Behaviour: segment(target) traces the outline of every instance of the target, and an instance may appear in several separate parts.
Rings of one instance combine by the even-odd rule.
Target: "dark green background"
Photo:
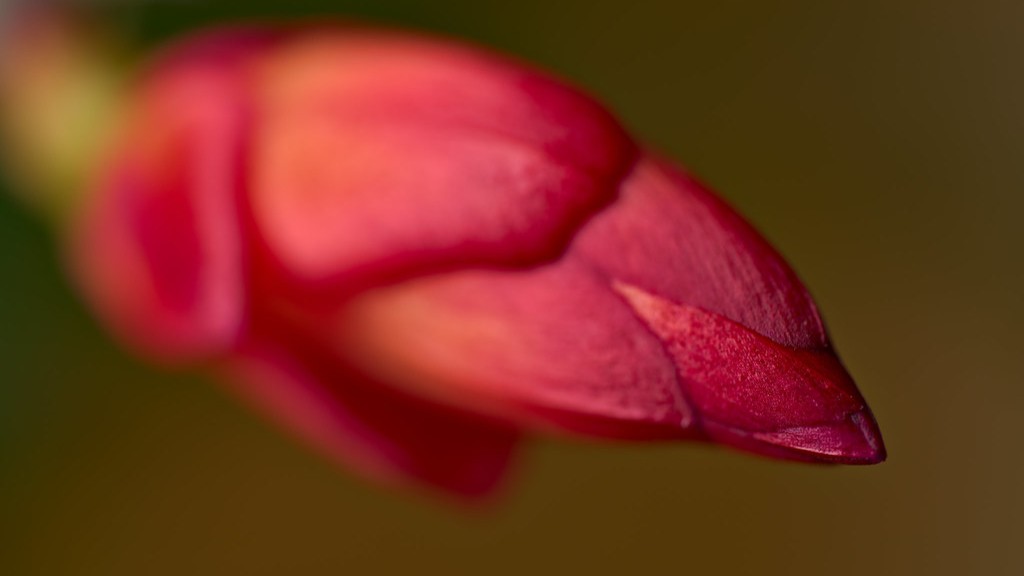
[[[1019,221],[1024,204],[1024,2],[560,2],[536,0],[502,3],[459,1],[346,2],[340,1],[158,6],[134,11],[135,28],[149,40],[231,14],[335,13],[468,37],[531,61],[573,80],[605,100],[640,137],[700,174],[760,227],[798,269],[824,308],[836,344],[880,421],[891,459],[876,468],[834,468],[779,463],[698,445],[633,446],[537,441],[527,453],[504,503],[485,513],[461,513],[430,500],[377,490],[335,470],[250,414],[199,376],[161,373],[117,348],[81,307],[63,280],[55,247],[44,229],[6,194],[0,199],[0,573],[89,575],[454,573],[475,574],[1024,574],[1024,463],[1022,459],[1024,235]]]

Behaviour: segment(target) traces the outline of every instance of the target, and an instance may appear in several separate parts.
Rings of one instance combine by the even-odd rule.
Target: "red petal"
[[[771,246],[731,208],[691,178],[668,165],[646,158],[624,183],[619,201],[596,217],[580,233],[572,249],[610,277],[661,296],[673,302],[694,306],[722,315],[782,344],[810,348],[826,347],[828,340],[818,312],[810,296],[792,270]]]
[[[561,262],[529,271],[470,271],[434,276],[368,292],[350,304],[344,348],[357,363],[385,379],[444,399],[522,418],[525,412],[561,427],[602,435],[636,437],[707,433],[716,440],[766,454],[850,462],[879,461],[884,453],[874,422],[853,383],[829,348],[813,302],[792,272],[764,240],[724,204],[685,178],[645,161],[627,181],[622,198],[586,225]]]
[[[621,437],[682,436],[693,415],[679,388],[674,369],[661,345],[601,277],[569,260],[552,266],[524,272],[464,272],[408,282],[399,286],[374,290],[354,301],[347,310],[346,339],[340,345],[357,364],[383,379],[447,401],[534,422],[539,417],[555,426],[599,435]]]
[[[405,277],[452,266],[517,264],[557,256],[581,222],[614,197],[619,181],[633,159],[632,146],[613,119],[597,105],[560,84],[503,61],[437,42],[355,32],[348,35],[313,37],[274,54],[262,69],[261,123],[253,153],[253,206],[256,219],[273,252],[292,272],[308,280],[342,277],[348,282],[369,277]]]
[[[80,279],[93,302],[128,342],[170,359],[208,354],[226,347],[239,330],[243,315],[242,254],[237,206],[241,120],[234,84],[215,67],[196,66],[161,75],[148,85],[115,145],[77,229],[77,242],[72,246]]]
[[[702,423],[715,439],[754,451],[778,455],[777,447],[789,450],[796,456],[850,462],[878,462],[885,456],[875,424],[854,384],[835,356],[827,350],[804,350],[783,346],[719,315],[694,307],[670,302],[633,286],[619,284],[616,288],[665,344],[674,361],[686,390],[700,414]]]
[[[665,344],[688,386],[691,396],[704,417],[737,427],[753,430],[770,430],[831,420],[864,408],[852,382],[830,352],[801,350],[783,346],[719,315],[689,305],[673,303],[630,285],[617,284],[616,288]]]
[[[485,496],[496,489],[505,472],[519,436],[515,430],[490,420],[425,402],[348,372],[331,359],[317,358],[306,346],[296,353],[286,352],[284,348],[252,343],[244,346],[229,368],[233,389],[315,448],[377,481],[388,483],[419,484],[467,497]]]

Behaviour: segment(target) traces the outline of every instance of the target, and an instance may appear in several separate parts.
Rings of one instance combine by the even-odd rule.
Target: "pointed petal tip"
[[[797,426],[751,435],[754,440],[767,444],[774,449],[781,449],[785,456],[801,460],[842,464],[878,464],[886,459],[887,454],[878,425],[869,411],[865,408],[838,421],[806,426]]]

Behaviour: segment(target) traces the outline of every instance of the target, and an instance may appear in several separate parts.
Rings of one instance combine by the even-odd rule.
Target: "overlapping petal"
[[[289,270],[308,281],[337,278],[339,283],[371,283],[453,267],[531,263],[558,255],[583,221],[615,198],[619,182],[634,161],[633,145],[612,117],[583,95],[538,73],[494,57],[449,44],[389,34],[352,31],[347,34],[315,34],[284,46],[264,60],[256,76],[258,117],[253,143],[251,196],[254,216],[270,247]]]
[[[693,420],[692,410],[680,387],[672,361],[658,341],[601,276],[570,259],[549,266],[525,271],[467,271],[430,277],[371,292],[349,304],[339,325],[340,346],[365,369],[416,391],[481,410],[494,410],[527,422],[542,420],[547,424],[585,433],[622,437],[681,436]]]
[[[246,296],[244,270],[246,249],[242,240],[238,198],[244,115],[238,104],[239,88],[232,75],[223,74],[224,66],[176,66],[163,75],[155,76],[140,94],[99,169],[94,194],[89,197],[75,228],[72,247],[77,274],[87,294],[125,340],[158,356],[171,359],[193,358],[226,351],[242,328]]]
[[[568,432],[608,438],[711,440],[772,457],[851,463],[877,462],[885,457],[878,429],[862,397],[831,348],[820,313],[792,269],[735,211],[688,175],[638,148],[610,114],[578,91],[522,65],[450,42],[355,28],[234,31],[206,35],[165,56],[142,84],[94,182],[95,190],[78,221],[73,249],[81,283],[100,312],[128,342],[166,359],[216,359],[230,376],[233,389],[328,455],[385,482],[421,484],[457,494],[481,495],[497,487],[523,431]]]
[[[251,339],[240,346],[225,368],[228,384],[237,394],[321,453],[379,482],[396,485],[423,485],[462,496],[479,497],[489,495],[500,485],[520,438],[520,432],[507,424],[426,401],[359,374],[310,345],[290,350],[279,342],[279,337],[267,340]]]
[[[545,424],[584,433],[625,437],[708,437],[757,452],[792,458],[858,462],[883,458],[878,432],[858,391],[830,348],[815,306],[791,269],[734,211],[690,179],[656,161],[645,158],[625,181],[620,198],[583,227],[559,262],[530,270],[472,270],[440,274],[373,291],[347,304],[337,339],[354,360],[392,382],[480,409],[500,409],[516,418],[540,418]]]

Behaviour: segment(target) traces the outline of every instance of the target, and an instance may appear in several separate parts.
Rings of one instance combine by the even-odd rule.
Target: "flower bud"
[[[516,62],[449,41],[347,26],[277,30],[224,29],[187,41],[154,62],[130,94],[77,221],[71,250],[81,287],[102,316],[129,345],[173,362],[213,361],[238,393],[329,455],[386,482],[414,482],[464,495],[485,494],[502,478],[509,458],[523,433],[570,433],[604,438],[710,440],[776,458],[868,464],[885,458],[878,429],[861,395],[833,352],[816,306],[790,267],[739,215],[695,180],[637,144],[603,107],[571,87]]]

